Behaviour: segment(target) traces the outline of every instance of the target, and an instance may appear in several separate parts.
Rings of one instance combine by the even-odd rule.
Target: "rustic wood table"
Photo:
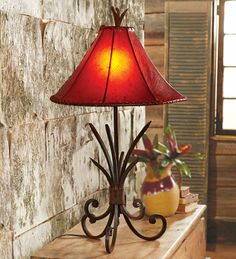
[[[44,247],[33,255],[31,258],[36,259],[68,258],[72,259],[109,258],[118,258],[127,259],[131,258],[136,259],[140,258],[157,259],[190,259],[202,259],[205,255],[205,223],[203,215],[206,209],[206,205],[199,205],[197,209],[194,212],[186,214],[177,214],[171,217],[167,218],[168,224],[167,230],[161,238],[155,241],[145,241],[138,238],[131,232],[122,218],[122,216],[118,230],[118,235],[115,250],[110,254],[105,253],[104,240],[93,240],[83,237],[83,232],[80,224],[77,225],[66,233],[73,234],[77,234],[81,235],[80,237],[66,236],[60,237]],[[158,227],[158,223],[154,226],[147,223],[147,219],[135,222],[137,227],[147,234],[152,233],[153,230]],[[98,230],[99,224],[94,230]]]

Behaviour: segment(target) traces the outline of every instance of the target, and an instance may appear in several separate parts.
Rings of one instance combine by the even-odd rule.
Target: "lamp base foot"
[[[141,220],[145,215],[145,207],[140,199],[135,199],[132,205],[136,208],[139,208],[139,213],[135,216],[131,215],[124,204],[110,204],[106,211],[102,215],[96,216],[88,211],[90,206],[96,208],[99,206],[99,202],[94,199],[89,199],[85,205],[85,214],[81,220],[82,226],[84,232],[88,238],[96,239],[100,238],[105,237],[105,247],[107,252],[111,253],[114,249],[117,237],[117,231],[121,214],[122,214],[128,226],[133,233],[140,238],[144,240],[151,241],[155,240],[161,237],[165,233],[167,226],[167,222],[165,218],[161,215],[156,214],[149,216],[149,224],[155,224],[158,219],[162,221],[162,226],[158,233],[152,236],[147,236],[143,235],[137,230],[135,228],[131,222],[131,220]],[[100,220],[104,219],[104,218],[108,217],[108,221],[103,230],[100,234],[94,235],[88,230],[87,225],[87,220],[93,224]]]

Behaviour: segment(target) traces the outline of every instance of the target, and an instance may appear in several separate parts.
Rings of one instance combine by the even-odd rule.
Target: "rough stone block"
[[[35,251],[39,249],[58,236],[62,234],[67,230],[77,223],[79,218],[81,217],[80,210],[79,206],[74,206],[74,207],[64,212],[59,214],[45,222],[33,228],[14,239],[13,244],[13,253],[15,259],[30,259],[30,255],[32,255]]]
[[[31,17],[14,14],[7,14],[0,12],[0,22],[1,26],[0,37],[0,48],[1,52],[0,57],[0,77],[1,81],[0,96],[0,123],[8,126],[12,126],[16,124],[28,123],[34,121],[39,116],[40,118],[42,111],[43,87],[42,81],[43,69],[43,61],[42,42],[40,24],[40,20]]]
[[[93,26],[94,22],[94,16],[95,12],[94,7],[94,0],[75,0],[69,1],[59,0],[44,0],[43,3],[43,19],[54,20],[61,21],[80,26],[82,28],[90,28]]]
[[[126,6],[129,8],[128,14],[126,17],[126,25],[134,27],[139,38],[142,42],[143,38],[144,20],[144,1],[142,0],[126,0],[127,2]]]
[[[17,236],[53,216],[75,205],[76,201],[75,195],[74,172],[79,168],[74,168],[72,162],[76,147],[76,124],[75,117],[62,118],[64,119],[52,120],[46,123],[42,122],[37,124],[29,124],[26,126],[14,127],[12,131],[11,144],[12,184],[14,196],[13,197],[13,211],[14,215],[13,222],[14,234]]]
[[[21,14],[42,18],[42,7],[41,5],[42,1],[40,0],[36,0],[32,1],[28,0],[19,0],[15,1],[9,0],[1,0],[0,3],[0,10],[8,12],[12,12],[14,13]]]
[[[109,112],[105,112],[98,114],[98,118],[99,124],[96,125],[98,131],[101,136],[110,155],[111,157],[111,154],[108,137],[106,133],[105,126],[105,124],[108,124],[110,128],[112,136],[114,136],[113,130],[114,132],[113,121],[113,110]],[[100,146],[98,146],[98,150],[99,154],[98,160],[101,164],[106,170],[109,170],[108,165],[103,152]],[[100,184],[99,182],[100,189],[103,189],[108,187],[108,182],[106,178],[103,174],[104,173],[100,172]],[[97,140],[95,140],[96,142],[97,144]]]
[[[133,114],[133,137],[135,138],[138,134],[145,124],[145,107],[135,107]],[[138,162],[136,166],[134,175],[135,181],[135,187],[134,187],[137,197],[140,197],[140,188],[142,184],[143,180],[145,176],[146,167],[147,166],[143,163]],[[143,141],[141,140],[140,140],[137,145],[137,148],[142,149],[144,149]]]
[[[11,177],[12,203],[13,230],[15,236],[25,231],[47,219],[51,212],[49,208],[50,204],[48,202],[51,193],[46,192],[46,177],[47,173],[45,169],[45,159],[46,155],[45,148],[45,126],[43,122],[36,124],[29,124],[22,126],[17,126],[11,129],[9,142],[11,143],[10,148]]]
[[[13,242],[13,249],[14,259],[30,259],[30,255],[34,253],[39,249],[48,243],[52,240],[61,235],[66,231],[76,225],[81,218],[84,214],[84,205],[87,199],[94,198],[98,200],[101,206],[102,206],[106,203],[107,199],[106,193],[103,191],[99,191],[87,197],[78,204],[67,210],[59,214],[45,222],[26,232],[16,238]],[[7,258],[8,259],[8,257],[3,257],[4,259]]]
[[[98,190],[99,188],[99,173],[97,168],[93,164],[90,159],[90,156],[96,160],[100,159],[99,158],[99,150],[97,142],[90,129],[88,123],[93,123],[97,127],[99,119],[97,113],[90,113],[92,114],[81,115],[76,118],[76,141],[75,139],[76,150],[73,156],[73,161],[72,159],[73,166],[76,170],[74,171],[74,175],[75,193],[77,201]]]
[[[53,120],[51,120],[46,123],[46,139],[45,143],[46,147],[46,184],[48,193],[47,201],[48,207],[53,215],[61,212],[73,206],[76,202],[74,194],[75,183],[74,177],[75,171],[79,170],[73,167],[72,161],[74,154],[76,151],[76,122],[75,117],[69,117]]]
[[[119,128],[120,140],[119,138],[120,147],[120,151],[124,151],[126,156],[126,154],[130,146],[133,139],[132,119],[133,107],[132,110],[124,110],[119,112],[119,120],[120,118]],[[128,175],[125,182],[126,193],[128,197],[131,196],[133,197],[134,193],[134,187],[135,185],[133,175],[133,169]]]
[[[145,126],[146,123],[145,108],[144,106],[139,106],[141,107],[135,107],[133,113],[133,127],[132,125],[134,137],[136,137],[144,126]],[[143,145],[142,140],[140,140],[137,145],[138,148],[143,148]]]
[[[45,119],[64,117],[76,114],[81,114],[91,112],[95,110],[94,108],[80,107],[61,105],[52,103],[49,99],[51,95],[55,94],[64,83],[67,80],[79,63],[93,40],[95,36],[95,32],[93,30],[85,29],[79,29],[78,27],[68,24],[56,22],[50,22],[46,24],[43,36],[44,62],[44,82],[43,80],[44,88],[43,115]]]
[[[5,259],[11,259],[12,257],[12,241],[13,239],[12,232],[4,227],[3,225],[0,225],[0,258]]]
[[[81,60],[87,49],[90,45],[96,34],[95,30],[81,29],[72,25],[56,22],[43,23],[38,19],[25,16],[1,13],[0,11],[0,21],[1,25],[0,40],[1,55],[0,56],[0,74],[1,82],[0,94],[1,98],[0,105],[0,121],[3,125],[12,126],[27,123],[31,123],[45,118],[64,117],[69,115],[85,113],[95,111],[95,108],[65,106],[53,104],[48,98],[57,91],[69,77]]]
[[[11,213],[11,194],[10,171],[9,151],[8,134],[8,130],[4,127],[0,128],[0,226],[2,225],[10,229],[11,225],[12,216]]]
[[[119,139],[120,151],[124,151],[126,154],[128,150],[133,139],[132,128],[132,117],[133,107],[132,110],[120,110],[119,113],[119,133],[120,137]]]

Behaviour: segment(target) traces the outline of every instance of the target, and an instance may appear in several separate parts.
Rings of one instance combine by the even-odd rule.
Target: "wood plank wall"
[[[164,74],[164,27],[165,19],[164,6],[165,0],[146,0],[145,3],[145,48],[149,56],[154,64],[158,69],[163,76]],[[153,121],[148,131],[148,135],[153,139],[154,134],[158,133],[160,140],[163,133],[163,122],[164,124],[163,115],[163,106],[162,105],[158,106],[146,106],[146,121]]]
[[[230,241],[236,242],[236,176],[235,178],[236,170],[236,137],[222,137],[215,137],[211,138],[210,143],[209,170],[208,187],[208,241],[213,242],[217,241],[220,242]]]

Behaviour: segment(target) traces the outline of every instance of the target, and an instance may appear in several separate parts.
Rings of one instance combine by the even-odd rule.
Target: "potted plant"
[[[134,157],[138,157],[140,162],[144,162],[147,166],[146,171],[146,176],[141,188],[141,195],[146,208],[145,211],[147,215],[156,214],[160,214],[164,216],[168,216],[172,215],[176,212],[179,202],[179,192],[182,181],[182,175],[184,174],[191,178],[191,174],[189,168],[186,163],[180,160],[179,158],[190,150],[192,146],[189,144],[178,146],[174,130],[169,124],[165,129],[165,136],[168,146],[163,144],[158,141],[158,136],[156,134],[152,143],[146,134],[142,137],[145,149],[145,150],[136,149],[132,152]],[[178,185],[176,182],[171,171],[173,167],[177,168],[179,175]]]

